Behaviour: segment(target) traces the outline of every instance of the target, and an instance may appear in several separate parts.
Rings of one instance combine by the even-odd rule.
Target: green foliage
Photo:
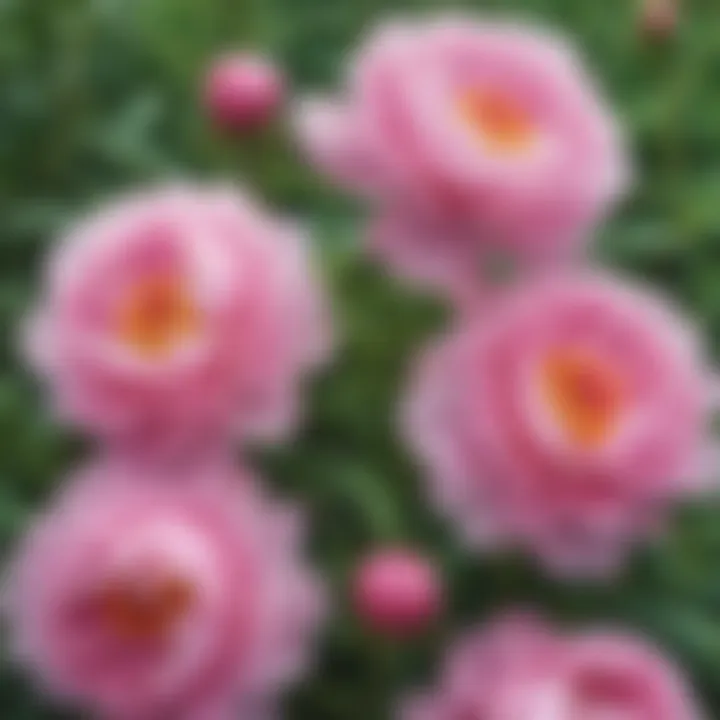
[[[639,556],[618,583],[598,587],[558,586],[519,557],[481,561],[460,550],[451,532],[422,501],[416,471],[395,435],[396,408],[411,355],[443,323],[443,309],[389,280],[358,256],[354,207],[302,166],[281,124],[246,143],[216,136],[206,122],[197,101],[200,79],[211,56],[226,48],[249,46],[269,51],[283,63],[297,91],[328,86],[339,81],[346,53],[368,25],[391,9],[383,0],[0,0],[0,384],[0,543],[5,551],[80,451],[79,442],[49,420],[42,398],[15,357],[14,342],[22,313],[35,292],[45,249],[71,220],[111,193],[181,174],[244,179],[279,208],[306,218],[312,225],[336,299],[337,319],[343,341],[335,365],[312,389],[309,418],[300,435],[290,446],[255,458],[278,491],[303,501],[312,516],[312,553],[336,590],[339,607],[324,642],[320,668],[288,701],[288,717],[318,720],[373,720],[387,717],[392,699],[434,669],[440,649],[455,630],[511,603],[534,603],[564,622],[614,619],[645,630],[682,660],[715,717],[720,717],[720,576],[720,508],[713,502],[679,511],[671,536]],[[663,44],[645,40],[637,30],[637,9],[631,0],[491,0],[464,4],[503,13],[513,11],[559,26],[578,42],[624,120],[639,165],[633,197],[603,231],[599,251],[602,260],[649,279],[667,289],[700,322],[716,353],[720,339],[720,11],[716,0],[688,1],[677,37]],[[445,622],[430,636],[404,646],[386,645],[360,630],[344,605],[345,580],[356,559],[372,545],[397,540],[414,543],[439,559],[453,597]],[[9,720],[36,720],[61,717],[42,707],[15,671],[0,672],[0,709]],[[414,12],[443,9],[444,0],[394,0],[392,10]]]

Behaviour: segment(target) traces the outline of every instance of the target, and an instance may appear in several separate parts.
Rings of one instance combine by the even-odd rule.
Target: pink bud
[[[379,633],[396,636],[413,634],[422,630],[437,617],[441,610],[443,602],[443,586],[435,566],[428,560],[410,550],[396,548],[383,550],[366,558],[357,569],[353,581],[352,594],[356,612],[367,625]]]
[[[211,68],[206,79],[204,93],[207,112],[214,123],[220,128],[229,132],[236,132],[261,128],[273,118],[283,100],[284,90],[284,82],[277,68],[269,61],[259,56],[247,54],[237,54],[219,58]]]

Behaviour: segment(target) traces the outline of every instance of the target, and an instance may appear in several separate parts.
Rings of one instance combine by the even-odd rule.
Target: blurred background
[[[312,517],[312,555],[335,587],[339,608],[324,638],[320,663],[312,678],[288,696],[286,717],[313,720],[380,720],[388,716],[392,698],[431,675],[446,641],[458,629],[512,604],[532,604],[567,624],[611,619],[648,633],[679,660],[699,690],[711,717],[720,717],[720,502],[680,509],[672,533],[655,547],[638,553],[623,577],[610,586],[563,585],[547,580],[520,556],[481,561],[460,550],[449,528],[427,509],[418,491],[418,475],[393,429],[396,403],[412,353],[442,322],[445,309],[387,278],[357,253],[358,210],[301,163],[287,134],[286,115],[265,131],[231,137],[218,133],[204,115],[199,93],[207,67],[219,53],[242,48],[270,54],[286,74],[290,96],[339,84],[346,55],[370,25],[392,12],[421,12],[458,8],[517,15],[555,25],[578,45],[628,129],[638,168],[636,185],[629,201],[603,230],[598,251],[603,261],[647,278],[666,289],[700,323],[717,361],[720,353],[720,0],[684,0],[676,22],[649,13],[637,0],[491,0],[451,4],[443,0],[0,0],[0,540],[4,552],[71,462],[88,451],[81,441],[51,422],[35,386],[19,364],[15,349],[18,323],[36,288],[43,254],[66,224],[112,193],[179,175],[246,181],[277,208],[306,222],[313,232],[334,297],[343,342],[336,364],[314,387],[308,420],[293,445],[255,458],[279,493],[302,500]],[[371,636],[356,623],[345,601],[346,578],[358,559],[371,548],[390,542],[407,542],[437,559],[449,585],[450,606],[441,625],[417,640],[394,644]],[[0,716],[9,720],[36,720],[66,717],[45,707],[20,676],[3,661],[0,667]]]

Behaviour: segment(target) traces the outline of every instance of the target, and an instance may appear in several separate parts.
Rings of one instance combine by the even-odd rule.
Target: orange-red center
[[[546,356],[541,369],[541,387],[544,399],[551,409],[555,419],[571,442],[586,449],[593,449],[603,444],[617,427],[625,401],[625,394],[621,380],[615,368],[605,360],[589,353],[570,349],[556,351]]]
[[[115,581],[103,588],[96,598],[96,607],[105,626],[116,636],[126,640],[137,641],[159,639],[166,637],[187,613],[195,599],[195,587],[185,579],[177,577],[169,577],[161,580],[148,581],[143,583],[124,580]]]
[[[118,318],[118,333],[123,342],[141,355],[148,358],[156,358],[170,352],[181,342],[196,332],[199,324],[199,312],[182,279],[172,275],[146,278],[130,288],[120,303]]]
[[[471,89],[464,92],[458,100],[458,108],[464,120],[476,133],[489,151],[498,155],[512,155],[521,154],[529,150],[537,139],[537,130],[529,113],[510,96],[502,92],[484,89]]]

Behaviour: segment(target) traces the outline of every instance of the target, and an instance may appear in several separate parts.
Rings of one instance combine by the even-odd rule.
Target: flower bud
[[[277,68],[269,61],[259,56],[247,54],[238,54],[223,57],[217,60],[208,73],[204,90],[207,113],[216,126],[226,132],[240,132],[259,129],[265,126],[274,118],[283,99],[284,91],[284,82]]]
[[[425,629],[440,613],[443,602],[443,584],[436,569],[432,562],[410,550],[402,549],[385,549],[371,555],[361,562],[355,573],[352,590],[354,606],[358,616],[373,630],[384,635],[403,636],[415,634]]]

